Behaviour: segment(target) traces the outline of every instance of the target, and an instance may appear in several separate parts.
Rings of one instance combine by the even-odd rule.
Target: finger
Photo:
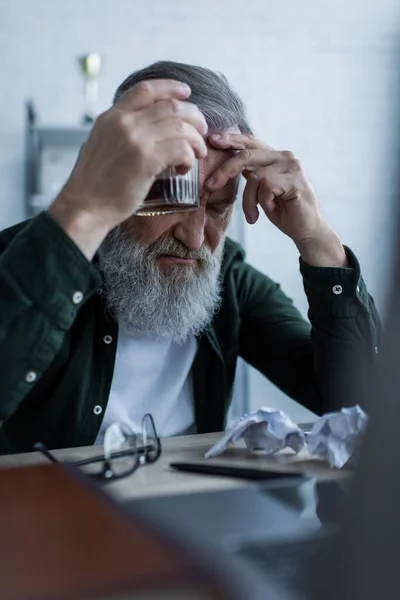
[[[257,221],[259,216],[259,212],[257,206],[258,201],[257,196],[259,186],[259,182],[257,176],[250,174],[246,177],[247,181],[244,189],[242,205],[244,214],[246,219],[249,224],[253,224]]]
[[[273,165],[257,171],[257,176],[260,182],[260,186],[258,195],[260,204],[269,204],[268,211],[271,212],[276,209],[276,199],[282,197],[289,199],[294,195],[295,198],[297,186],[294,185],[293,179],[290,175],[282,173],[282,166],[279,162]],[[271,205],[271,193],[273,194],[274,201]]]
[[[205,184],[209,190],[215,191],[224,187],[229,179],[232,179],[245,170],[252,171],[258,168],[264,167],[273,163],[268,163],[268,159],[274,162],[275,158],[266,156],[265,150],[243,150],[233,157],[228,159],[219,167],[215,170]]]
[[[208,142],[217,148],[230,148],[238,150],[253,149],[266,149],[275,152],[274,148],[269,146],[254,136],[248,134],[226,133],[221,134],[213,134],[208,137]]]
[[[277,199],[286,195],[289,190],[291,190],[292,186],[288,187],[288,183],[285,177],[281,175],[274,165],[268,169],[261,170],[257,173],[260,183],[258,191],[258,203],[264,211],[267,216],[271,215],[277,208]]]
[[[157,102],[149,107],[148,107],[140,112],[151,121],[158,122],[170,118],[180,119],[187,122],[195,127],[202,135],[206,135],[208,128],[204,115],[195,104],[185,101],[181,101],[171,97],[170,99]]]
[[[260,184],[258,191],[257,199],[259,204],[264,211],[267,216],[271,214],[275,211],[276,207],[276,196],[274,192],[270,189],[263,188]]]
[[[156,102],[173,98],[183,100],[190,96],[191,90],[187,84],[171,79],[155,79],[140,82],[123,93],[116,103],[115,107],[122,110],[139,110]]]
[[[158,122],[154,122],[150,130],[153,129],[152,137],[159,142],[162,142],[170,140],[183,140],[189,143],[198,159],[207,157],[207,146],[203,137],[192,125],[182,120],[173,118]]]
[[[185,139],[175,139],[173,140],[167,140],[163,141],[158,144],[158,153],[164,165],[164,170],[168,167],[175,167],[178,173],[182,175],[187,173],[193,166],[196,158],[195,153],[191,145]]]

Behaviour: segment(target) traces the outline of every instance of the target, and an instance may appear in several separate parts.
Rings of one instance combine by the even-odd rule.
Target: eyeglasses
[[[156,462],[161,454],[161,442],[157,434],[152,416],[148,413],[143,417],[141,434],[136,434],[125,424],[117,422],[110,425],[106,430],[104,438],[104,454],[80,461],[73,462],[68,464],[78,467],[94,466],[94,470],[84,470],[88,476],[104,483],[125,477],[134,473],[139,466]],[[42,453],[52,462],[61,463],[41,442],[34,444],[34,448]]]

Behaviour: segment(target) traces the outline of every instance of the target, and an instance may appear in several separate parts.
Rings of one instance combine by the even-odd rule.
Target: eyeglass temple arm
[[[56,457],[51,454],[51,452],[45,447],[43,443],[39,442],[33,445],[33,448],[38,451],[45,455],[48,460],[54,463],[59,464],[60,462]]]

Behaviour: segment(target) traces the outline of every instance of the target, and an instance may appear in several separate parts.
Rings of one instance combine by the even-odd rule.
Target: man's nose
[[[202,247],[205,236],[205,224],[206,214],[204,205],[199,207],[199,208],[193,211],[189,211],[181,214],[181,219],[175,226],[173,233],[174,237],[180,240],[190,250],[196,251]]]

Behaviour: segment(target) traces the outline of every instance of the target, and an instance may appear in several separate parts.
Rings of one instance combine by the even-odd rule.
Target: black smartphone
[[[208,463],[175,462],[168,465],[172,468],[181,471],[193,473],[233,477],[255,480],[266,480],[286,478],[293,479],[304,478],[304,474],[300,473],[291,473],[280,471],[272,471],[264,470],[248,467],[231,466]]]

